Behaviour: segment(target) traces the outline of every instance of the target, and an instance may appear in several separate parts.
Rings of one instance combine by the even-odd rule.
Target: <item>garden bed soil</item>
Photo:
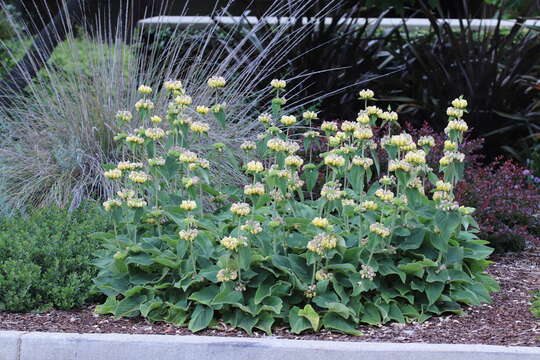
[[[498,280],[501,286],[501,291],[494,294],[492,303],[468,308],[465,316],[452,315],[432,318],[423,323],[398,324],[393,323],[378,327],[370,326],[358,327],[365,336],[357,337],[322,330],[319,334],[311,333],[297,335],[290,333],[288,328],[276,328],[273,338],[316,340],[375,342],[473,344],[507,345],[518,346],[540,346],[540,319],[533,317],[529,309],[531,302],[531,292],[540,288],[540,249],[519,254],[494,257],[495,263],[489,266],[488,272]],[[111,316],[93,314],[94,306],[75,311],[64,311],[54,310],[38,313],[14,313],[0,312],[0,330],[85,333],[117,333],[136,334],[193,335],[189,330],[162,323],[150,324],[142,318],[116,319]],[[246,333],[223,324],[218,328],[205,330],[196,334],[211,336],[225,336],[248,337]],[[253,337],[265,337],[264,333],[255,331]]]

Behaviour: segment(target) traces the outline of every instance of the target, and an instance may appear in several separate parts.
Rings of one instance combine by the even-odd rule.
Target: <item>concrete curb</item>
[[[452,345],[340,342],[299,340],[285,340],[269,338],[244,338],[188,336],[98,334],[42,333],[38,332],[26,333],[22,332],[0,331],[0,360],[174,360],[260,360],[355,360],[461,360],[468,358],[476,360],[540,360],[540,347],[514,347],[479,345]]]

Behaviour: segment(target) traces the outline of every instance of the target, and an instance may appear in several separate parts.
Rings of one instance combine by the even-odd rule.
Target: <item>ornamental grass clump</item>
[[[363,105],[356,122],[323,123],[320,130],[313,129],[310,122],[318,117],[313,111],[297,115],[283,113],[281,95],[287,83],[275,79],[272,84],[275,94],[269,113],[257,115],[265,130],[248,144],[236,144],[247,158],[242,169],[248,181],[243,188],[213,181],[212,164],[221,161],[226,145],[218,142],[206,158],[193,149],[217,127],[227,127],[226,105],[202,104],[188,95],[179,81],[165,85],[170,101],[162,121],[152,121],[161,111],[152,105],[152,89],[141,87],[141,105],[133,115],[123,108],[118,114],[118,122],[137,117],[144,126],[116,136],[116,140],[123,143],[123,159],[118,165],[106,166],[105,175],[118,190],[117,196],[103,203],[114,224],[114,231],[94,235],[106,241],[96,263],[100,271],[94,283],[108,298],[96,311],[127,317],[141,315],[151,321],[164,321],[196,331],[211,327],[221,321],[250,333],[256,328],[270,334],[275,324],[288,324],[294,333],[325,328],[358,335],[357,325],[363,323],[377,325],[389,322],[424,321],[434,315],[463,312],[463,306],[490,302],[490,293],[498,289],[497,283],[483,271],[491,263],[485,258],[493,251],[476,235],[477,225],[471,214],[475,209],[460,206],[454,199],[453,188],[462,175],[464,156],[455,145],[447,148],[436,171],[425,162],[433,142],[426,138],[418,145],[409,134],[401,131],[396,113],[368,105],[374,93],[366,89],[360,93]],[[466,113],[466,100],[459,98],[448,111],[449,121],[446,133],[449,142],[459,145],[468,126],[462,118]],[[223,77],[213,77],[207,82],[216,92],[227,84]],[[385,134],[378,144],[372,139],[374,126],[383,127]],[[382,167],[376,152],[380,146],[387,152],[388,164]],[[326,147],[319,159],[310,149]],[[309,136],[298,136],[301,128],[307,128]]]

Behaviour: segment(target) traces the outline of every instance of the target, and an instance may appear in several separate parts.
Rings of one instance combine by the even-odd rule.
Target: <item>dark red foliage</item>
[[[510,160],[506,161],[498,157],[493,163],[483,166],[469,167],[465,175],[465,179],[458,184],[455,191],[457,201],[462,205],[474,207],[477,209],[474,215],[481,229],[480,237],[489,241],[499,251],[517,251],[522,250],[528,245],[536,246],[540,245],[540,193],[537,187],[530,184],[529,170],[516,164]]]

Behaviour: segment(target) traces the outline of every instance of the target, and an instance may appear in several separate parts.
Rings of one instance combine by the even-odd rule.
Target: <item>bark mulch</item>
[[[540,319],[533,317],[529,309],[532,291],[540,289],[540,250],[494,258],[495,263],[490,266],[488,270],[500,283],[501,291],[493,295],[493,303],[466,309],[466,316],[451,315],[433,318],[423,323],[398,324],[394,323],[378,327],[368,326],[360,326],[364,336],[356,337],[325,331],[300,335],[291,334],[287,328],[276,328],[273,338],[345,341],[376,342],[478,344],[525,346],[540,346]],[[162,323],[151,324],[141,318],[117,319],[111,316],[95,315],[92,307],[76,311],[64,311],[52,310],[41,313],[0,313],[0,330],[38,331],[47,332],[154,334],[182,335],[191,335],[189,330]],[[219,328],[202,331],[197,335],[248,337],[245,332],[229,328],[223,324]],[[255,332],[253,337],[265,337],[265,333]]]

